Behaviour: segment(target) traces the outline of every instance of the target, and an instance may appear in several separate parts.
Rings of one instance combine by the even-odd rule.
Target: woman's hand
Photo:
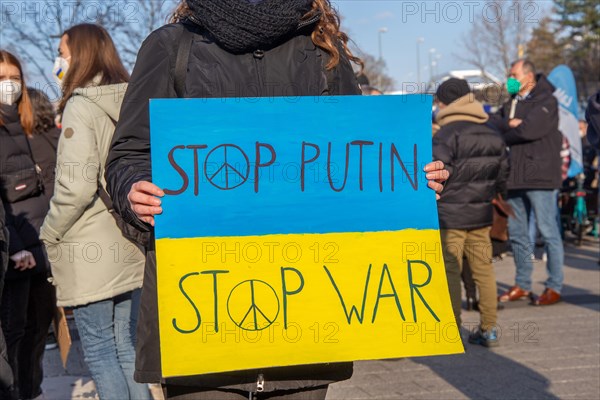
[[[154,216],[162,213],[161,201],[158,197],[162,197],[166,194],[161,189],[152,183],[147,181],[140,181],[133,184],[128,195],[128,199],[131,209],[137,216],[141,220],[153,226],[154,226]]]
[[[32,253],[26,250],[21,251],[16,253],[10,256],[10,258],[15,264],[14,268],[20,271],[24,271],[28,269],[34,268],[36,266],[36,262],[34,257]]]
[[[446,181],[450,176],[449,171],[445,169],[444,163],[440,161],[435,161],[426,165],[424,171],[427,172],[426,177],[428,180],[428,187],[436,192],[436,199],[439,200],[440,198],[439,193],[441,193],[444,187],[442,183]]]

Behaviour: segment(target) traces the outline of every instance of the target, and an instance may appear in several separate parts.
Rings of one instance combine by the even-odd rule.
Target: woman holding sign
[[[359,95],[360,91],[350,62],[361,63],[347,48],[348,36],[340,30],[339,17],[328,0],[187,0],[180,3],[169,24],[152,33],[142,45],[127,93],[107,164],[106,174],[109,191],[113,197],[116,210],[130,223],[143,231],[152,231],[155,215],[162,212],[160,197],[164,196],[163,190],[151,183],[149,114],[148,103],[150,99],[183,97],[196,98],[292,96]],[[328,384],[349,378],[352,373],[352,363],[342,363],[284,367],[162,379],[158,328],[156,261],[154,243],[147,250],[147,260],[138,328],[138,341],[135,378],[141,382],[162,382],[166,399],[246,399],[254,393],[258,399],[325,399]],[[434,178],[447,179],[447,173],[440,162],[426,166],[430,187],[439,192],[443,188]],[[202,354],[192,354],[198,361],[202,362]]]

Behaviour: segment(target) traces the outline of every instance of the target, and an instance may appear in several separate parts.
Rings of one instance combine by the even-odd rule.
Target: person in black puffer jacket
[[[588,108],[587,106],[585,117],[588,124],[587,136],[590,143],[596,150],[600,157],[600,91],[599,91],[591,97],[588,102]],[[599,187],[599,195],[600,193],[600,184]],[[598,262],[600,265],[600,260]]]
[[[43,378],[42,362],[46,337],[53,315],[52,288],[47,279],[49,264],[38,232],[48,210],[48,199],[44,193],[40,170],[36,164],[29,140],[35,129],[35,115],[26,88],[21,66],[16,57],[5,51],[0,50],[0,79],[18,90],[11,90],[11,95],[1,99],[0,111],[0,191],[6,215],[6,223],[9,233],[9,263],[6,275],[0,310],[0,316],[8,350],[8,359],[13,371],[15,384],[13,398],[30,399],[38,397],[42,392],[41,385]]]
[[[587,137],[590,143],[594,148],[600,152],[600,91],[590,97],[588,102],[588,106],[586,110],[585,117],[588,124]]]
[[[155,197],[165,194],[151,182],[148,100],[152,98],[178,98],[175,87],[181,75],[175,75],[178,46],[184,29],[192,31],[194,36],[187,66],[183,97],[202,98],[237,97],[356,95],[361,93],[350,62],[358,61],[347,48],[348,37],[339,30],[339,19],[328,0],[182,0],[171,23],[152,33],[145,41],[140,50],[124,100],[106,167],[106,181],[116,210],[124,219],[143,231],[151,231],[155,214],[162,212]],[[162,379],[157,314],[157,285],[155,248],[152,240],[148,249],[137,335],[135,379],[141,382],[162,382],[165,398],[224,399],[247,399],[249,394],[264,389],[263,398],[324,399],[330,383],[350,378],[353,363],[336,363],[251,370],[177,378]],[[436,163],[430,171],[446,175],[442,163]],[[437,191],[441,190],[440,183],[430,182],[430,187]]]
[[[497,194],[506,196],[506,183],[509,171],[507,149],[499,133],[487,123],[489,119],[481,103],[476,100],[466,81],[453,78],[444,82],[438,89],[436,96],[440,109],[435,121],[442,127],[433,138],[433,157],[444,162],[451,173],[438,205],[443,251],[453,309],[459,326],[461,321],[460,316],[461,295],[460,278],[464,255],[467,259],[480,294],[479,307],[481,314],[481,327],[468,338],[470,342],[490,346],[497,345],[497,292],[495,276],[492,264],[492,248],[490,234],[493,218],[492,201]]]
[[[57,161],[57,151],[58,143],[61,131],[55,124],[55,113],[52,105],[48,97],[42,92],[33,88],[28,88],[29,97],[31,101],[35,116],[35,124],[33,134],[29,139],[29,141],[33,157],[41,170],[40,174],[43,184],[45,196],[50,200],[54,193],[56,161]]]

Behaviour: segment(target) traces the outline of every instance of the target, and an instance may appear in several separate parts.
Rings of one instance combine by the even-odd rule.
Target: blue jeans
[[[151,399],[147,385],[137,383],[133,380],[135,359],[135,332],[139,307],[140,289],[117,296],[117,297],[74,308],[73,313],[84,351],[85,360],[89,368],[96,386],[97,391],[101,400],[125,399],[140,400],[147,400]]]
[[[516,285],[525,290],[530,291],[532,285],[531,276],[533,269],[533,261],[531,257],[536,243],[531,243],[528,232],[528,217],[531,209],[535,215],[536,225],[544,241],[548,255],[547,266],[548,278],[545,283],[546,287],[554,290],[560,293],[563,281],[564,250],[559,226],[557,222],[557,216],[558,210],[556,204],[557,190],[516,190],[508,192],[508,200],[516,216],[509,218],[509,231],[516,267]]]

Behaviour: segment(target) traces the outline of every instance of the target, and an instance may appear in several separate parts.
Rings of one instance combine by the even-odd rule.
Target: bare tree
[[[168,14],[175,6],[175,0],[104,0],[100,1],[82,0],[59,1],[51,0],[38,0],[34,1],[2,1],[0,15],[2,26],[0,37],[1,45],[17,55],[24,63],[40,88],[49,94],[53,92],[55,97],[59,96],[58,86],[51,80],[51,69],[56,56],[60,35],[71,26],[81,23],[96,23],[107,29],[113,38],[125,65],[131,70],[135,62],[137,52],[144,38],[152,31],[164,23]]]
[[[527,58],[531,60],[536,65],[536,70],[547,75],[559,64],[566,62],[566,48],[567,43],[562,43],[557,32],[558,28],[549,16],[542,20],[540,24],[533,32],[530,40],[528,44]]]
[[[393,91],[395,87],[395,82],[393,78],[387,74],[387,68],[384,60],[375,58],[375,57],[369,54],[361,52],[357,52],[364,64],[363,74],[368,78],[370,85],[384,92]]]
[[[481,13],[473,23],[471,29],[462,39],[462,47],[464,51],[454,56],[481,70],[503,76],[509,71],[511,62],[522,56],[531,31],[539,23],[539,6],[536,2],[522,0],[500,1],[487,0],[482,3]]]

